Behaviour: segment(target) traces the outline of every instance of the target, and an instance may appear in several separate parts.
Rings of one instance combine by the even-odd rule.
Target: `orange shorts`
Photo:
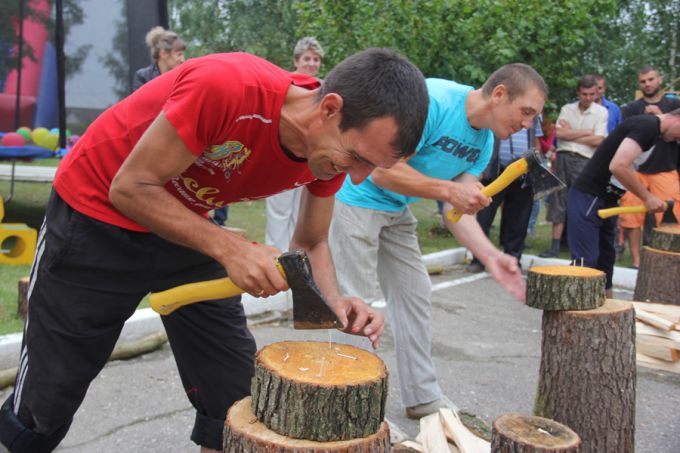
[[[674,171],[652,174],[644,174],[636,172],[639,181],[653,194],[665,201],[665,200],[674,199],[674,207],[673,211],[676,219],[680,219],[680,184],[678,176],[678,172]],[[620,219],[620,227],[635,229],[643,226],[645,214],[621,214]],[[630,206],[644,204],[643,201],[631,192],[626,192],[620,201],[620,206]],[[663,217],[663,212],[655,213],[657,226]]]

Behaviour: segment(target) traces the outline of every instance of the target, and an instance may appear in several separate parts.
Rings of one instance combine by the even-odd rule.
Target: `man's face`
[[[590,107],[597,97],[598,89],[596,85],[592,87],[588,88],[583,87],[579,87],[577,94],[579,102],[579,106],[583,111]]]
[[[606,83],[604,79],[597,79],[596,81],[597,95],[595,101],[599,103],[601,103],[604,96],[606,92]]]
[[[641,74],[638,76],[638,80],[640,89],[645,97],[653,97],[659,93],[663,79],[655,70],[653,70],[646,73]]]
[[[379,118],[371,121],[362,129],[350,129],[341,133],[339,127],[340,115],[324,126],[310,140],[310,151],[308,155],[308,164],[313,175],[322,180],[329,180],[341,173],[347,173],[355,185],[363,182],[376,167],[390,168],[401,159],[395,156],[396,151],[391,144],[396,141],[398,129],[396,121],[391,117]]]
[[[320,68],[322,60],[320,54],[310,50],[306,50],[300,57],[294,61],[294,65],[297,73],[303,73],[312,76],[316,76]]]
[[[495,136],[501,139],[507,139],[513,134],[525,128],[531,128],[535,117],[542,111],[545,100],[543,93],[533,86],[523,94],[516,96],[514,100],[510,101],[508,95],[504,94],[502,99],[494,109],[493,114],[493,123],[491,128]]]

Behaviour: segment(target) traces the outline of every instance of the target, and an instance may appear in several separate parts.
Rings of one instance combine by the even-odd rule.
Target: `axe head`
[[[527,160],[528,166],[527,174],[530,178],[535,200],[542,198],[549,194],[566,188],[566,184],[549,171],[547,166],[547,162],[537,149],[530,149],[522,156]]]
[[[664,212],[661,222],[661,224],[675,224],[679,223],[677,218],[675,216],[673,211],[674,205],[674,200],[670,199],[666,201],[666,209]]]
[[[293,325],[295,329],[322,329],[341,328],[342,324],[325,300],[313,279],[311,266],[306,253],[300,250],[285,253],[277,258],[285,273],[288,284],[291,289],[293,297]]]

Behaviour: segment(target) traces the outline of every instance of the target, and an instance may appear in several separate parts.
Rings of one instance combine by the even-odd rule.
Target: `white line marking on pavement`
[[[432,292],[433,292],[453,287],[460,285],[469,283],[489,277],[491,275],[487,272],[481,272],[470,276],[457,279],[449,281],[442,282],[432,286]],[[386,301],[383,299],[379,299],[374,301],[370,303],[371,307],[376,308],[384,308],[386,305]]]

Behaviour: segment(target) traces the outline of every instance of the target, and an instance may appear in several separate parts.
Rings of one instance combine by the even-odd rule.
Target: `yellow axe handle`
[[[634,205],[636,206],[620,207],[602,209],[598,210],[598,216],[603,219],[622,214],[627,214],[644,213],[648,212],[648,211],[645,205]],[[665,203],[665,209],[668,209],[668,203]]]
[[[488,197],[491,197],[499,193],[519,177],[528,171],[528,162],[524,157],[512,163],[491,183],[482,189],[481,193]],[[462,213],[454,208],[448,214],[448,219],[454,223],[459,221],[462,216]]]
[[[210,300],[232,297],[242,294],[244,290],[238,287],[229,277],[186,284],[155,293],[151,293],[149,302],[152,309],[162,315],[168,315],[183,306],[194,303]],[[276,265],[280,273],[285,279],[285,274],[281,264],[277,261]]]

